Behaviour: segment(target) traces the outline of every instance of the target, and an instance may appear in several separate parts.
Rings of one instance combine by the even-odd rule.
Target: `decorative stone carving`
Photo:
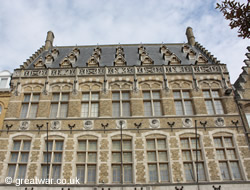
[[[84,129],[88,130],[93,129],[94,123],[94,121],[92,120],[84,120],[83,123]]]
[[[72,52],[73,52],[76,57],[78,57],[80,53],[80,50],[78,48],[74,48]]]
[[[165,52],[168,50],[166,46],[163,44],[162,44],[159,50],[161,54],[167,53]]]
[[[185,44],[184,46],[183,44],[181,51],[184,53],[188,53],[189,49],[189,46]]]
[[[141,53],[146,51],[145,47],[142,45],[140,45],[138,49],[138,53],[141,54]]]
[[[61,63],[60,64],[59,63],[60,67],[65,68],[71,68],[72,66],[72,64],[68,58],[69,57],[65,57]]]
[[[193,123],[191,118],[184,118],[182,119],[183,123],[183,127],[188,127],[186,128],[193,127]]]
[[[89,59],[87,63],[87,66],[91,67],[95,67],[99,66],[99,61],[95,58],[96,57],[92,55]]]
[[[46,68],[46,65],[45,65],[43,60],[42,57],[34,64],[34,67],[39,69],[44,68]]]
[[[224,127],[225,126],[225,122],[224,118],[220,117],[216,118],[215,119],[215,125],[218,127]]]
[[[116,127],[117,129],[121,129],[122,126],[122,130],[123,129],[127,128],[127,121],[125,120],[116,120]]]
[[[51,53],[54,59],[56,59],[59,54],[59,50],[55,48],[51,51]]]
[[[160,126],[160,120],[158,119],[149,119],[150,128],[159,128]]]
[[[199,54],[196,61],[195,62],[196,66],[198,64],[204,64],[208,63],[208,60],[201,54]]]
[[[20,121],[20,124],[19,129],[21,130],[25,130],[29,129],[30,121]]]
[[[126,65],[126,61],[124,57],[123,48],[119,46],[116,50],[116,57],[114,63],[115,66],[125,66]]]
[[[53,60],[54,62],[54,56],[53,58],[52,54],[48,54],[45,58],[45,64],[52,64]]]
[[[191,48],[189,52],[188,52],[186,57],[188,58],[186,59],[192,60],[190,59],[195,59],[196,55],[196,54]]]
[[[73,52],[71,53],[70,53],[68,57],[69,61],[73,64],[77,61],[77,57]]]
[[[170,59],[168,61],[168,65],[172,65],[181,64],[181,62],[179,58],[174,54],[173,53],[170,57]],[[165,58],[165,60],[166,60],[166,59]]]
[[[51,121],[51,125],[50,126],[51,130],[60,130],[61,128],[61,121]]]
[[[142,66],[143,65],[153,65],[154,63],[154,62],[149,56],[146,52],[142,52],[142,54],[140,54],[140,58]]]

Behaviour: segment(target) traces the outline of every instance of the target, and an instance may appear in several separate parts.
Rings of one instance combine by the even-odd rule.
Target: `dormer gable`
[[[144,52],[140,55],[141,65],[153,65],[154,63],[154,62],[149,56],[146,52]]]
[[[185,45],[182,46],[181,51],[184,53],[188,53],[190,48],[189,47],[189,46],[185,44]]]
[[[78,58],[79,54],[80,56],[80,52],[79,48],[74,48],[72,52],[74,53],[77,58]]]
[[[159,50],[160,53],[163,54],[169,49],[164,45],[162,44]]]
[[[45,68],[46,68],[46,66],[41,56],[38,61],[34,64],[34,68],[38,69]]]
[[[53,50],[52,48],[51,54],[54,58],[55,60],[59,54],[59,50],[55,48]]]
[[[168,60],[168,65],[172,65],[181,64],[181,62],[179,58],[174,54],[173,53],[170,57],[169,62]]]
[[[191,59],[195,59],[196,58],[196,54],[191,48],[190,50],[187,54],[186,58],[190,60]]]
[[[69,61],[73,64],[77,61],[77,56],[73,53],[75,52],[71,52],[68,57]]]
[[[122,55],[124,57],[125,56],[124,53],[123,48],[120,46],[116,48],[116,56],[115,54],[116,58],[118,55]]]
[[[65,57],[61,63],[59,64],[61,68],[71,68],[72,67],[72,63],[70,61],[68,57]]]
[[[195,64],[207,64],[208,62],[208,61],[205,56],[204,56],[201,54],[199,54],[195,62]]]
[[[146,48],[142,45],[141,44],[138,48],[138,53],[141,54],[141,53],[146,51]]]
[[[168,49],[167,48],[163,54],[163,59],[166,60],[170,59],[170,57],[171,57],[173,53]]]
[[[88,67],[98,67],[99,66],[99,62],[96,58],[96,57],[92,55],[89,59],[86,64],[87,64]]]
[[[52,54],[49,53],[45,58],[45,64],[52,64],[53,60],[54,62],[54,56],[53,58]]]
[[[102,52],[101,48],[98,46],[94,49],[94,52],[96,52],[100,55]]]
[[[118,54],[115,59],[114,64],[116,66],[125,66],[126,65],[126,61],[123,55],[122,54]]]

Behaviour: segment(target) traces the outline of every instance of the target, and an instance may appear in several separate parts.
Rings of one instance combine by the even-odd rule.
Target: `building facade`
[[[116,190],[120,189],[129,190],[198,189],[202,190],[213,189],[225,189],[229,190],[238,189],[246,190],[250,188],[250,155],[246,133],[234,96],[226,65],[221,63],[209,52],[203,46],[196,42],[191,27],[186,32],[188,43],[170,44],[139,44],[57,47],[53,47],[54,33],[48,32],[45,44],[32,55],[19,69],[15,69],[11,80],[12,91],[0,139],[0,189],[57,189]],[[47,184],[39,184],[36,180],[47,179]]]

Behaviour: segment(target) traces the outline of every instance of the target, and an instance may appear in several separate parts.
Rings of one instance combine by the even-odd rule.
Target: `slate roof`
[[[124,55],[126,62],[126,66],[140,66],[141,62],[139,58],[139,54],[138,49],[141,46],[145,47],[145,49],[150,58],[154,61],[154,65],[168,65],[167,61],[164,60],[163,56],[160,51],[160,48],[163,44],[126,44],[124,45],[120,44],[115,45],[98,45],[101,49],[101,51],[99,63],[99,67],[108,66],[114,66],[114,62],[116,53],[116,48],[120,46],[123,48]],[[51,49],[56,48],[59,52],[59,54],[52,64],[46,64],[46,68],[60,68],[60,64],[63,60],[66,57],[72,52],[74,48],[79,48],[80,52],[76,62],[71,67],[87,67],[87,62],[93,53],[95,48],[98,46],[94,45],[92,46],[58,46]],[[188,59],[187,57],[187,53],[182,52],[182,48],[185,44],[196,53],[196,58],[201,54],[208,59],[208,64],[215,64],[215,62],[208,56],[204,50],[204,48],[200,48],[201,45],[191,47],[189,44],[181,43],[183,44],[164,44],[167,48],[178,57],[182,64],[186,65],[195,63],[196,59]],[[42,51],[30,64],[25,67],[25,69],[34,69],[34,65],[41,57],[44,61],[47,55],[52,51],[50,50],[48,51]]]

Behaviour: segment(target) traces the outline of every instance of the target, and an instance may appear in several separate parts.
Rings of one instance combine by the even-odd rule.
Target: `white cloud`
[[[229,28],[228,23],[220,12],[214,8],[217,1],[187,0],[180,1],[166,0],[125,0],[55,0],[51,1],[47,0],[40,1],[24,0],[0,0],[1,5],[0,10],[0,55],[1,59],[0,64],[0,70],[8,69],[12,72],[16,68],[44,44],[47,31],[52,30],[55,35],[54,45],[77,45],[97,44],[140,43],[181,43],[187,41],[185,33],[187,25],[193,28],[196,39],[202,45],[223,63],[226,63],[229,69],[231,77],[231,82],[234,82],[241,71],[245,57],[246,50],[249,40],[243,40],[237,37],[237,31]]]

